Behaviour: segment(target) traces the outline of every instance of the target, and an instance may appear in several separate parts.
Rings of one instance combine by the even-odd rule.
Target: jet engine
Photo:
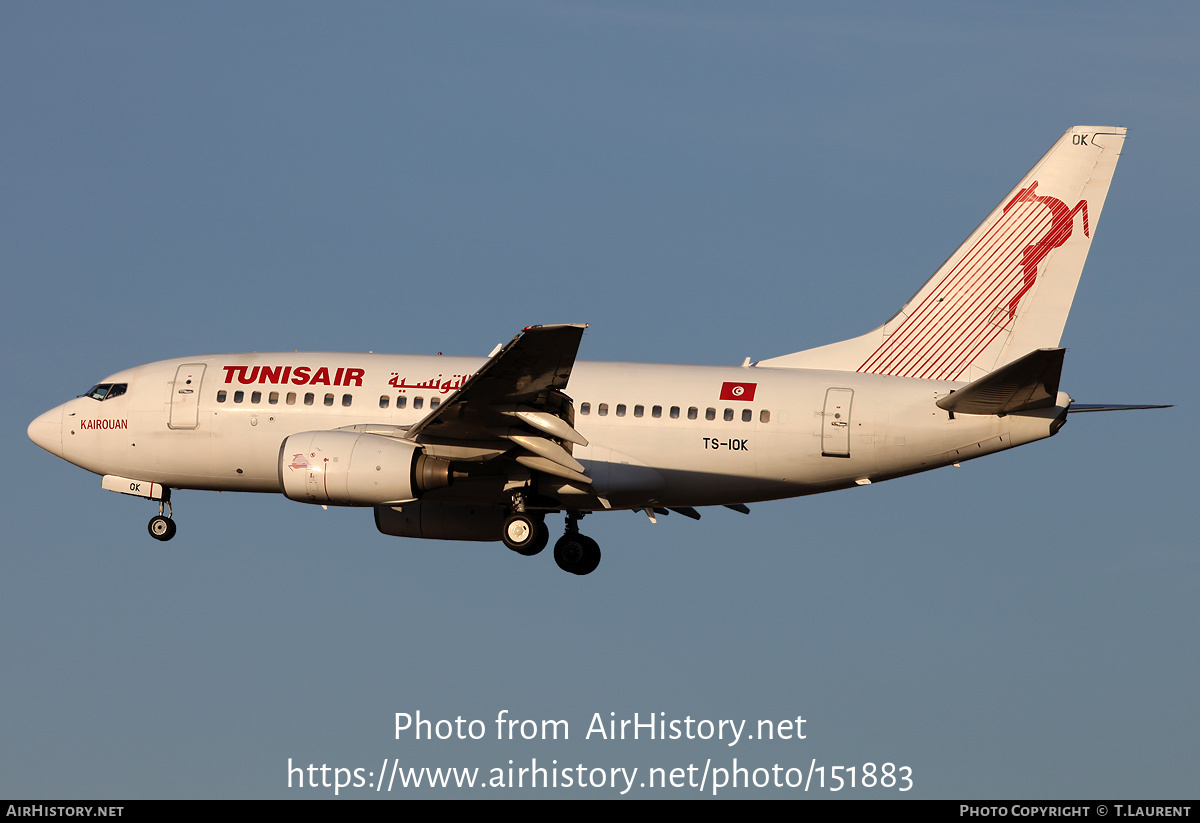
[[[450,462],[424,454],[420,446],[412,442],[378,435],[333,430],[303,432],[289,436],[281,446],[278,466],[280,487],[288,498],[300,502],[327,505],[368,506],[395,505],[416,500],[423,492],[448,486],[451,480]]]

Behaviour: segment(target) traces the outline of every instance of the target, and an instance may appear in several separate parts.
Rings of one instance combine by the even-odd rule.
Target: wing
[[[565,393],[585,324],[528,326],[499,351],[445,401],[407,431],[403,437],[424,444],[427,452],[455,459],[486,460],[503,455],[526,467],[587,485],[592,481],[582,473],[584,467],[569,454],[570,443],[588,444],[572,427],[573,413],[572,401]]]

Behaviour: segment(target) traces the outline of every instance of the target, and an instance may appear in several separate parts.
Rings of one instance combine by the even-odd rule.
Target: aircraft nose
[[[62,457],[62,433],[63,411],[61,406],[44,413],[33,420],[28,427],[27,434],[34,443],[45,450],[57,456]]]

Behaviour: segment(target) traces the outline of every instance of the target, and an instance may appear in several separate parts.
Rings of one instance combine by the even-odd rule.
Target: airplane
[[[644,511],[651,519],[673,512],[699,520],[698,507],[723,506],[748,514],[747,504],[871,484],[965,461],[1055,435],[1072,413],[1162,406],[1083,406],[1058,389],[1065,352],[1059,341],[1125,138],[1125,128],[1077,126],[1068,130],[895,316],[871,332],[833,344],[730,367],[575,361],[585,324],[531,325],[486,358],[313,352],[209,355],[166,360],[121,371],[32,421],[27,433],[38,447],[102,477],[102,488],[159,502],[147,530],[159,541],[175,536],[171,491],[185,489],[281,493],[291,500],[324,506],[371,507],[380,533],[403,537],[501,542],[520,555],[535,556],[549,543],[548,514],[565,514],[565,529],[552,554],[563,571],[586,576],[601,562],[599,544],[578,530],[583,516],[610,510]]]

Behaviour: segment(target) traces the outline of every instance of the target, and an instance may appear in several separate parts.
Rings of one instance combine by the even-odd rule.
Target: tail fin
[[[1125,136],[1125,128],[1077,126],[1067,131],[894,318],[868,334],[838,343],[757,362],[757,366],[831,369],[941,380],[974,380],[1039,348],[1057,348]]]

